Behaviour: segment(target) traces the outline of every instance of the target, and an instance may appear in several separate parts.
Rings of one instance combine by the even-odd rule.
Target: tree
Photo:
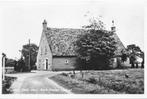
[[[24,59],[21,57],[18,61],[16,67],[15,66],[15,71],[20,72],[24,72],[28,71],[25,65]]]
[[[15,60],[14,63],[14,71],[17,71],[18,61]]]
[[[6,58],[6,65],[5,63],[6,67],[8,66],[9,67],[14,67],[15,66],[15,62],[16,60],[8,58]]]
[[[134,65],[135,63],[136,58],[134,53],[131,53],[129,56],[131,67],[134,68],[136,66]]]
[[[113,34],[113,32],[111,32],[104,30],[104,24],[99,24],[104,22],[100,21],[99,19],[98,21],[94,20],[95,21],[91,21],[90,25],[86,26],[83,26],[87,29],[87,33],[83,34],[85,35],[80,35],[79,39],[76,42],[77,48],[76,50],[79,61],[78,62],[83,66],[80,66],[80,68],[85,69],[109,69],[109,65],[111,64],[111,60],[114,55],[114,52],[116,49],[115,43],[116,44],[114,37],[112,36]]]
[[[122,50],[121,53],[121,61],[123,62],[127,61],[128,53],[124,50]]]
[[[23,45],[23,48],[22,48],[22,55],[23,55],[25,62],[26,68],[27,68],[31,70],[35,68],[36,59],[37,59],[38,47],[36,44],[30,44],[30,45],[29,44]],[[28,67],[29,66],[29,57],[30,57],[30,67]],[[30,51],[30,52],[29,51]],[[29,54],[30,53],[30,54]]]
[[[144,66],[144,53],[140,48],[140,47],[134,44],[129,45],[127,46],[127,50],[129,53],[130,63],[132,66],[130,67],[134,68],[134,65],[136,60],[136,56],[138,56],[142,58],[143,59],[142,66],[143,68]],[[136,65],[138,66],[137,62]]]
[[[136,52],[141,52],[141,51],[140,47],[134,44],[130,44],[132,45],[128,45],[127,48],[128,51],[133,52],[133,51]]]
[[[141,64],[141,68],[144,68],[144,52],[142,50],[140,57],[141,55],[141,57],[143,60]]]
[[[89,18],[89,23],[91,24],[87,25],[84,25],[83,28],[85,29],[92,30],[90,29],[97,30],[105,30],[105,26],[104,22],[101,22],[103,21],[98,18],[91,18],[90,20]]]

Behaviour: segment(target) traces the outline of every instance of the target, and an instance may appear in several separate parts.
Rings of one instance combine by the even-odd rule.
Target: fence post
[[[6,56],[3,52],[2,54],[2,80],[5,80],[5,62]]]

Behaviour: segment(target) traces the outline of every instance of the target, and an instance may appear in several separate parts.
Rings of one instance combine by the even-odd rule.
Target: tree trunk
[[[134,68],[134,63],[131,63],[131,68]]]

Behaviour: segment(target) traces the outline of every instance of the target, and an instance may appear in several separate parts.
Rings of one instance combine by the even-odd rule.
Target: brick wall
[[[70,57],[53,57],[53,65],[52,69],[55,70],[73,70],[74,68],[74,66],[76,61],[76,57],[72,57],[68,56]]]

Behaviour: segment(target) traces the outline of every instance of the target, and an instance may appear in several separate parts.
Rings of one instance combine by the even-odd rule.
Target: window
[[[69,63],[67,59],[65,62],[65,64],[68,64]]]

